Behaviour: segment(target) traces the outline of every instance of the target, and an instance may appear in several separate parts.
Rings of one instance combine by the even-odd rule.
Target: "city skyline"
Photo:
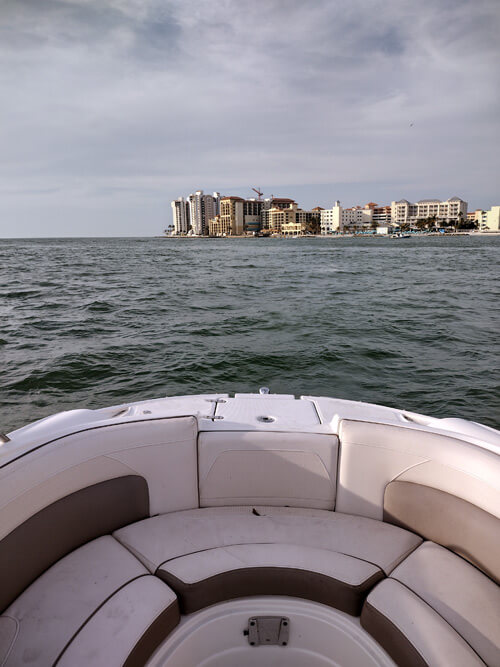
[[[306,208],[331,206],[338,198],[347,205],[368,201],[388,204],[392,199],[461,196],[473,208],[488,209],[499,202],[497,149],[500,132],[498,71],[500,16],[496,0],[425,0],[417,4],[404,0],[354,0],[348,4],[327,0],[310,3],[289,0],[243,3],[232,0],[143,0],[4,0],[0,8],[0,91],[2,98],[0,149],[0,237],[31,236],[128,236],[160,234],[171,219],[170,201],[202,182],[206,192],[219,191],[249,199],[252,187],[260,187],[269,196],[294,196]]]

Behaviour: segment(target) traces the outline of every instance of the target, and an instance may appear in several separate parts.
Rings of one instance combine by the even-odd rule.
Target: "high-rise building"
[[[182,197],[180,197],[171,202],[173,221],[173,233],[176,235],[184,235],[188,233],[190,226],[190,212],[188,202]]]
[[[465,220],[467,217],[467,203],[456,196],[445,201],[434,199],[429,199],[421,200],[416,203],[411,203],[406,200],[393,201],[391,204],[391,213],[392,221],[398,225],[405,224],[413,225],[419,220],[434,218],[437,223],[442,222],[452,223],[457,222],[461,219]]]
[[[256,199],[246,199],[243,203],[243,225],[245,232],[255,233],[259,231],[261,224],[261,214],[264,203],[262,200]]]
[[[193,234],[199,236],[208,234],[209,226],[208,224],[210,219],[214,218],[217,214],[218,193],[214,193],[215,197],[211,195],[205,195],[202,189],[193,194],[190,194],[188,198],[190,213],[190,220]]]
[[[242,198],[234,196],[228,196],[220,198],[220,221],[221,227],[226,235],[242,235],[244,228],[244,201]]]
[[[221,197],[219,192],[213,192],[214,206],[215,211],[214,215],[218,215],[220,212],[220,201]]]

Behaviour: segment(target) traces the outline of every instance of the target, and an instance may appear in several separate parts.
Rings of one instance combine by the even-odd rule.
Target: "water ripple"
[[[500,394],[498,348],[500,309],[497,294],[500,238],[454,237],[400,241],[364,239],[308,239],[292,243],[278,239],[232,240],[96,239],[6,240],[0,247],[0,359],[2,371],[0,430],[5,431],[65,408],[94,407],[157,396],[220,391],[255,391],[261,384],[283,393],[328,395],[385,404],[439,416],[460,416],[500,427]]]

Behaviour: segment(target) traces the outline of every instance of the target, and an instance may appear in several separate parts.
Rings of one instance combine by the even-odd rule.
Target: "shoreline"
[[[391,238],[391,234],[353,234],[338,234],[324,235],[320,234],[316,235],[310,234],[293,237],[285,236],[259,236],[241,235],[219,236],[187,236],[163,235],[155,236],[154,238],[182,240],[220,240],[243,239],[249,240],[262,239],[296,240],[309,239],[341,239],[352,238],[375,239],[387,239]],[[470,231],[442,233],[436,232],[432,232],[421,234],[410,234],[410,238],[420,238],[437,237],[441,238],[453,236],[468,236],[477,237],[500,236],[500,229],[499,231],[479,232]]]

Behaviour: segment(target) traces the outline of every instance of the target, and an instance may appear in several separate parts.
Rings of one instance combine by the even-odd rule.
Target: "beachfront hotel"
[[[467,219],[467,203],[458,197],[453,197],[445,201],[441,201],[437,199],[425,199],[415,203],[411,203],[404,199],[391,202],[391,215],[392,221],[398,225],[406,224],[415,225],[417,221],[432,218],[437,222],[452,223]]]

